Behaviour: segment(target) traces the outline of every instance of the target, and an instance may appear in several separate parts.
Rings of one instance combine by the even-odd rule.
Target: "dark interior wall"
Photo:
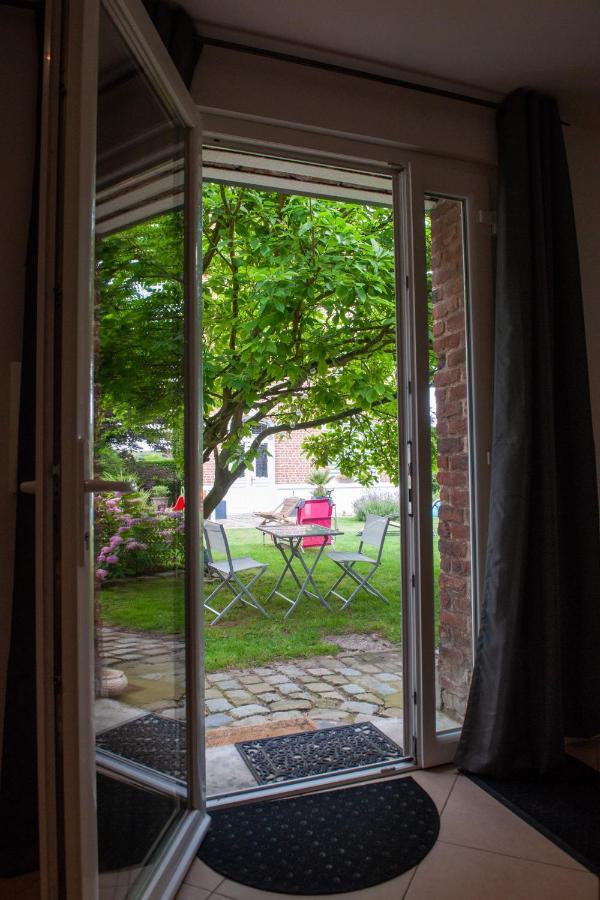
[[[584,127],[573,125],[565,130],[565,140],[571,179],[580,259],[590,385],[590,393],[596,445],[596,465],[600,480],[600,255],[598,243],[600,230],[600,121],[593,126]]]
[[[2,275],[0,282],[0,386],[0,474],[0,747],[2,735],[7,662],[11,615],[16,497],[12,489],[10,465],[14,455],[14,442],[11,447],[11,417],[14,413],[16,363],[20,361],[27,238],[31,208],[32,185],[35,149],[37,54],[34,16],[31,12],[0,6],[0,76],[2,112],[0,147],[0,268]]]

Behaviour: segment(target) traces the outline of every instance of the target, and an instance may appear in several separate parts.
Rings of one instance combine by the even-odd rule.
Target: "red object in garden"
[[[180,494],[172,508],[173,511],[181,511],[185,509],[185,500],[183,495]]]
[[[299,505],[297,511],[297,520],[298,524],[313,525],[320,525],[326,527],[331,528],[331,523],[333,508],[333,504],[330,498],[319,498],[302,501]],[[315,546],[320,546],[324,543],[328,544],[332,544],[332,537],[329,536],[325,538],[316,536],[314,537],[305,537],[302,542],[304,547]]]

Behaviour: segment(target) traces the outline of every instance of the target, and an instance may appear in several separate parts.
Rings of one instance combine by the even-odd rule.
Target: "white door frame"
[[[436,733],[434,605],[429,376],[424,212],[426,195],[441,196],[462,201],[464,220],[465,297],[468,353],[469,433],[473,624],[472,629],[472,651],[474,655],[478,626],[489,508],[489,471],[488,452],[491,445],[491,416],[493,365],[493,282],[492,237],[488,214],[492,207],[492,180],[489,173],[480,173],[448,160],[431,160],[410,167],[410,201],[412,216],[410,289],[413,299],[411,306],[413,318],[410,324],[412,396],[412,423],[407,427],[414,447],[415,476],[413,482],[415,543],[414,547],[415,605],[413,641],[420,659],[417,663],[417,705],[418,763],[425,768],[453,761],[461,730]]]
[[[93,557],[90,552],[91,501],[85,482],[93,476],[89,449],[91,431],[90,380],[98,47],[100,0],[53,0],[47,3],[44,79],[40,229],[38,380],[37,541],[37,641],[40,662],[38,682],[41,874],[43,897],[78,900],[98,896],[95,776],[93,610],[91,601]],[[208,826],[203,773],[202,703],[201,498],[201,416],[200,319],[198,260],[200,132],[198,111],[139,0],[105,0],[104,7],[155,91],[186,132],[185,161],[189,173],[184,196],[186,313],[185,320],[186,412],[186,522],[187,672],[189,764],[187,807],[161,859],[143,887],[143,898],[173,897]]]
[[[461,731],[436,734],[435,662],[432,542],[427,307],[425,260],[424,198],[426,194],[445,196],[465,202],[465,285],[470,343],[470,378],[471,534],[473,569],[473,652],[476,642],[486,540],[489,497],[489,467],[487,454],[491,444],[491,414],[493,354],[493,278],[492,239],[488,216],[480,217],[479,213],[492,211],[495,170],[490,166],[395,148],[375,142],[357,142],[346,135],[335,138],[336,152],[319,150],[331,143],[328,135],[300,133],[298,146],[275,144],[268,136],[271,122],[226,119],[227,132],[211,131],[207,140],[217,148],[212,155],[227,154],[229,149],[275,156],[280,182],[288,160],[291,166],[302,161],[394,177],[394,224],[396,231],[396,280],[398,327],[398,367],[400,440],[399,469],[412,495],[409,509],[408,489],[402,499],[403,642],[407,660],[404,665],[405,723],[406,750],[422,768],[452,761]],[[239,793],[240,802],[252,795],[270,796],[272,788]],[[275,795],[290,793],[291,787],[275,789]],[[324,786],[321,778],[310,782],[310,786]],[[209,801],[209,807],[228,800]]]

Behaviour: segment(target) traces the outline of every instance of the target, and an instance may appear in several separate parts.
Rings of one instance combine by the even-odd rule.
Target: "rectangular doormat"
[[[367,722],[256,740],[237,742],[235,746],[259,784],[273,784],[299,778],[315,776],[341,770],[400,761],[404,756],[403,749],[371,723]]]
[[[112,728],[98,735],[96,739],[96,746],[120,757],[137,763],[182,781],[187,781],[187,756],[186,727],[184,723],[167,719],[154,714],[147,714],[124,724]]]

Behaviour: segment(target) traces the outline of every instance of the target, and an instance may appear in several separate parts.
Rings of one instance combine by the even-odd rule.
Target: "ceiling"
[[[457,85],[465,86],[498,96],[522,85],[557,94],[563,105],[598,106],[600,99],[600,2],[596,0],[500,0],[493,3],[476,0],[293,0],[178,0],[193,17],[201,34],[283,51],[378,71],[393,70],[399,77],[419,73]]]

